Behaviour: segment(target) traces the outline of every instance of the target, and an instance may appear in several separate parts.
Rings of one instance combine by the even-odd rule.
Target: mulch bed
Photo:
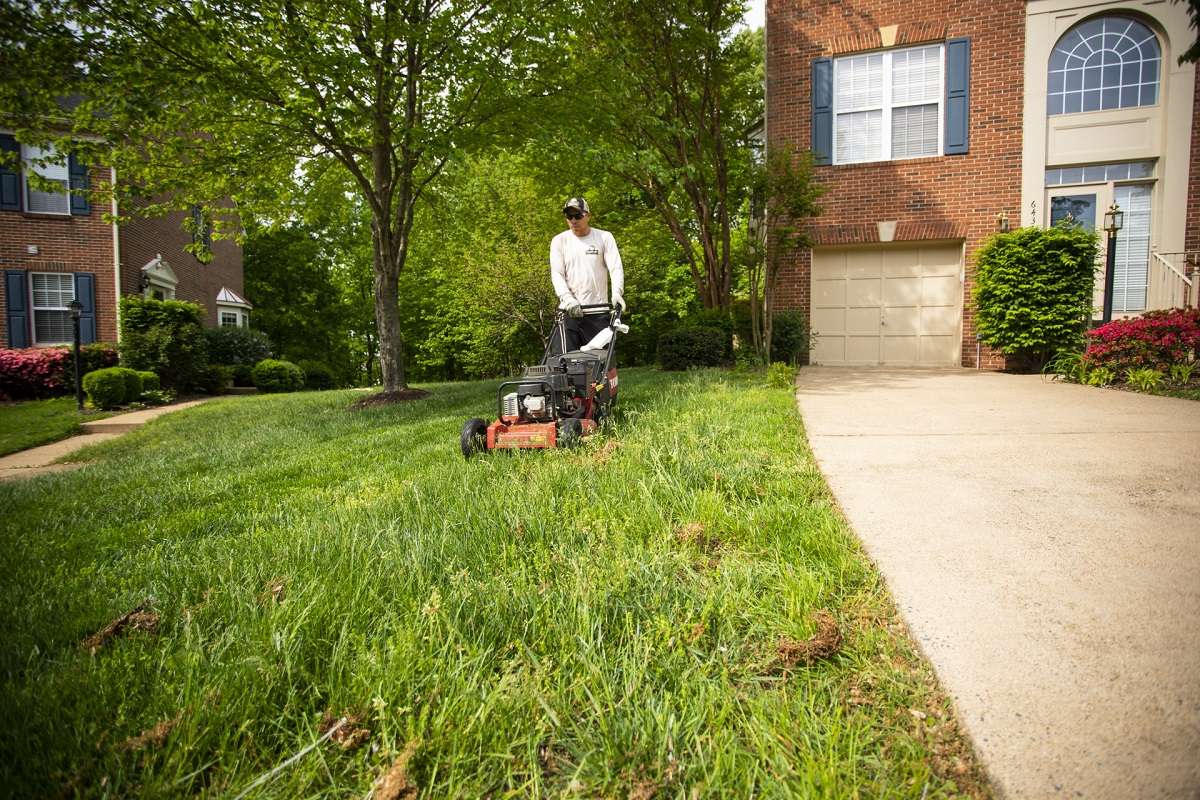
[[[430,396],[430,392],[421,389],[409,388],[394,392],[383,392],[374,394],[356,401],[350,406],[350,410],[361,410],[392,405],[400,402],[423,399]]]

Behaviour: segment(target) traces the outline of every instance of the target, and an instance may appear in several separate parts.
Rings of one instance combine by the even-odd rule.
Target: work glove
[[[571,318],[581,318],[584,314],[581,304],[576,300],[572,299],[565,302],[564,310]]]
[[[626,305],[623,297],[618,295],[619,296],[614,296],[612,305],[617,309],[618,315],[620,315],[624,313],[626,309]]]

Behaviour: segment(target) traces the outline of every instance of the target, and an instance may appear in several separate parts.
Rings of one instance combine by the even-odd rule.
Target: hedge
[[[663,370],[683,370],[694,367],[706,367],[719,365],[725,353],[726,343],[724,332],[713,328],[705,327],[678,328],[661,336],[658,343],[658,361]]]
[[[142,391],[142,380],[136,371],[122,367],[111,367],[94,371],[83,376],[82,384],[89,400],[94,407],[105,409],[115,408],[137,399]]]
[[[152,371],[159,375],[162,387],[177,391],[186,391],[196,384],[207,364],[207,350],[202,325],[205,310],[197,304],[173,300],[162,301],[128,295],[121,298],[121,360],[124,365],[137,370]]]
[[[269,393],[297,391],[304,388],[305,376],[300,367],[293,363],[287,361],[272,359],[266,359],[261,361],[254,367],[253,374],[255,384],[261,392]]]
[[[1173,309],[1148,312],[1139,317],[1116,320],[1088,332],[1089,342],[1083,357],[1088,370],[1106,366],[1119,375],[1130,369],[1147,368],[1167,372],[1172,365],[1187,363],[1195,358],[1200,344],[1200,309]]]
[[[33,399],[68,394],[74,391],[74,364],[72,348],[60,347],[43,348],[0,349],[0,399],[11,400]],[[94,343],[81,347],[81,374],[117,365],[117,350],[112,344]]]
[[[242,327],[224,326],[206,330],[204,334],[206,342],[209,362],[228,366],[247,365],[252,367],[259,362],[272,356],[271,344],[266,334],[260,331]]]

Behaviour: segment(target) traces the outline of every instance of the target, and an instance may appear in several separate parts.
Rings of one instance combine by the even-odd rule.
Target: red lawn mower
[[[556,311],[554,331],[539,365],[526,367],[520,379],[503,382],[498,389],[499,418],[490,424],[479,418],[470,419],[463,425],[460,442],[464,457],[495,450],[543,449],[572,446],[595,431],[616,402],[618,384],[617,371],[613,364],[617,336],[628,332],[629,328],[620,321],[618,309],[606,304],[582,306],[584,317],[607,316],[607,325],[578,350],[566,351],[566,322],[563,310]]]

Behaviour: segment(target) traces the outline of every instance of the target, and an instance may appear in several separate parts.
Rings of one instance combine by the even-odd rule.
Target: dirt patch
[[[267,582],[260,594],[260,599],[264,602],[282,603],[286,597],[287,579],[276,577]]]
[[[651,779],[642,779],[633,784],[628,795],[628,800],[652,800],[661,788],[658,782]]]
[[[354,411],[387,406],[406,401],[423,399],[430,396],[430,392],[420,389],[408,388],[394,392],[384,392],[376,393],[360,399],[351,404],[350,410]]]
[[[714,535],[707,532],[704,524],[700,522],[690,522],[676,529],[675,536],[680,543],[693,545],[706,554],[711,554],[718,550],[722,544],[720,539]]]
[[[374,786],[374,800],[411,800],[417,797],[419,792],[418,786],[410,778],[407,772],[408,766],[419,745],[419,740],[414,739],[408,742],[404,749],[394,761],[388,771],[377,780]]]
[[[594,459],[595,463],[600,464],[606,464],[619,447],[618,441],[610,439],[596,452]]]
[[[119,745],[119,749],[129,752],[138,751],[149,748],[158,749],[165,743],[170,734],[182,719],[183,713],[181,710],[172,718],[160,721],[140,734],[129,738]]]
[[[97,651],[114,638],[126,632],[140,630],[149,633],[155,633],[159,627],[160,618],[158,614],[151,611],[143,604],[110,622],[105,628],[89,637],[82,642],[82,647],[94,655]]]
[[[540,745],[538,751],[538,761],[543,775],[548,777],[562,773],[565,767],[571,764],[570,753],[560,745],[547,741]]]
[[[777,647],[777,664],[784,670],[800,665],[809,664],[817,660],[831,657],[839,651],[843,643],[843,637],[835,619],[828,610],[822,609],[814,614],[817,625],[817,632],[811,637],[803,641],[798,641],[786,636],[780,636]]]
[[[323,736],[336,726],[344,717],[346,722],[330,735],[331,740],[339,744],[343,750],[354,750],[366,743],[370,738],[371,732],[368,728],[362,725],[363,719],[362,715],[347,712],[341,715],[328,710],[324,714],[319,725],[319,735]]]

